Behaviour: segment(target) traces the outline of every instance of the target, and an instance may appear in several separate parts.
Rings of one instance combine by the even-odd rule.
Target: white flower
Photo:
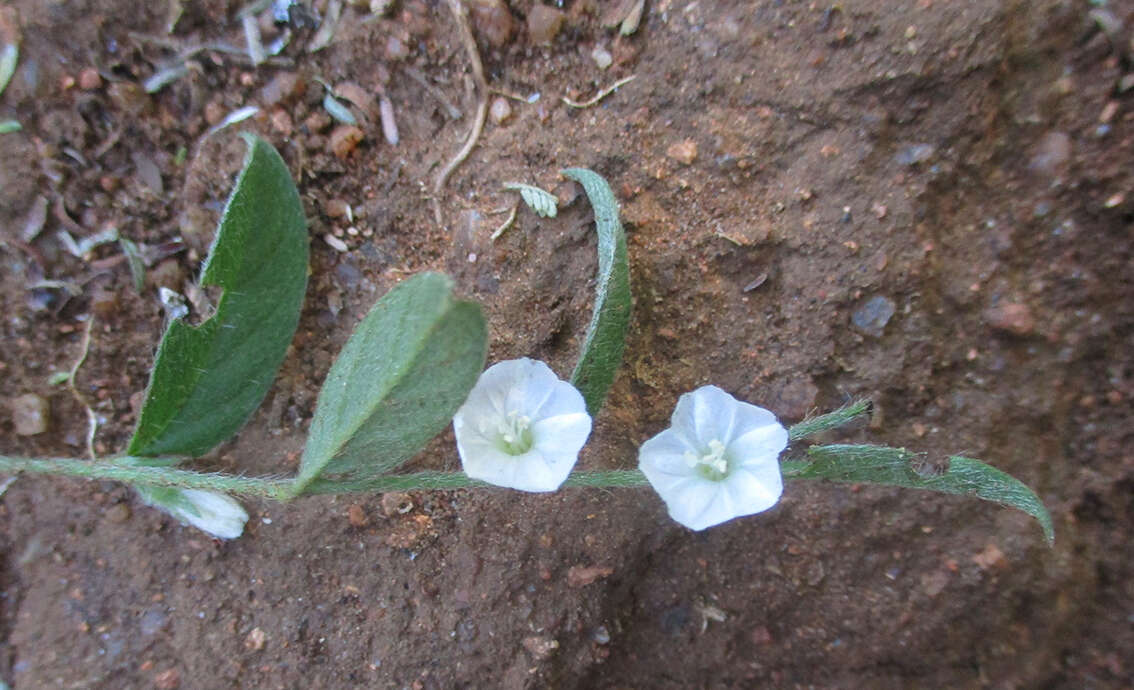
[[[787,445],[788,433],[770,411],[738,400],[716,386],[705,386],[680,397],[671,419],[671,427],[645,442],[639,451],[639,468],[666,504],[672,519],[694,530],[702,530],[737,517],[761,512],[773,506],[779,499],[783,486],[778,456]]]
[[[163,509],[175,518],[219,538],[226,539],[233,539],[240,536],[249,516],[239,503],[226,494],[209,491],[192,489],[182,489],[144,488],[139,487],[139,492],[145,501],[151,505]]]
[[[565,481],[590,433],[592,422],[580,392],[568,382],[561,381],[545,363],[527,358],[496,363],[482,373],[468,398],[456,414],[453,421],[458,449],[464,470],[469,477],[504,487],[533,492],[555,491]]]

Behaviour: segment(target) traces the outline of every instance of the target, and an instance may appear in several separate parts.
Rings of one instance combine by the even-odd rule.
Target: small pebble
[[[774,640],[774,639],[769,629],[765,626],[758,626],[751,631],[750,636],[753,643],[757,646],[765,646],[771,644]]]
[[[1040,139],[1036,146],[1029,164],[1029,169],[1038,174],[1050,177],[1056,177],[1070,158],[1072,151],[1072,145],[1070,137],[1064,132],[1049,132]]]
[[[350,125],[340,125],[333,130],[328,139],[327,146],[334,155],[340,158],[345,158],[349,156],[364,137],[363,131],[356,126]]]
[[[512,117],[513,111],[511,106],[506,98],[502,97],[498,97],[493,100],[489,111],[489,115],[493,123],[497,125],[502,125]]]
[[[226,114],[223,104],[217,101],[211,101],[204,106],[204,117],[207,123],[211,126],[215,126],[223,120]]]
[[[409,51],[405,43],[398,36],[389,36],[386,41],[385,50],[386,58],[391,61],[396,61],[408,57]]]
[[[949,574],[943,570],[938,570],[921,576],[921,586],[928,597],[933,598],[939,595],[947,586],[949,582]]]
[[[147,281],[151,286],[164,287],[170,290],[179,291],[185,279],[185,273],[177,260],[171,258],[163,261],[147,273]]]
[[[368,523],[368,518],[365,510],[360,504],[351,504],[348,509],[348,520],[350,525],[357,528],[366,526]]]
[[[130,115],[136,116],[142,113],[151,103],[150,96],[144,92],[141,86],[132,82],[123,81],[111,83],[107,89],[107,95],[113,107]]]
[[[552,42],[564,25],[566,16],[563,11],[541,4],[536,3],[532,8],[527,17],[527,25],[529,38],[532,43],[539,45],[546,45]]]
[[[577,565],[569,568],[567,574],[567,586],[574,588],[579,588],[590,584],[597,580],[613,574],[613,569],[601,566],[581,566]]]
[[[895,303],[891,299],[881,296],[874,296],[852,314],[852,323],[856,329],[865,334],[875,337],[881,337],[885,327],[896,311]]]
[[[550,656],[555,650],[559,648],[559,644],[557,640],[546,637],[541,637],[531,636],[523,639],[522,643],[524,647],[532,656],[536,660],[543,660]]]
[[[504,0],[472,0],[468,3],[471,17],[478,35],[494,48],[502,48],[508,43],[514,30],[515,23],[507,4]]]
[[[989,542],[982,551],[972,557],[972,561],[985,571],[995,568],[999,569],[1007,566],[1008,562],[1004,553],[1000,550],[996,544]]]
[[[50,410],[48,401],[40,396],[32,393],[28,393],[8,400],[8,405],[10,409],[15,433],[21,436],[28,436],[37,435],[45,432],[49,429]]]
[[[262,104],[269,107],[299,98],[306,90],[305,82],[297,73],[287,72],[280,72],[260,90],[260,97]]]
[[[101,77],[96,69],[92,67],[88,67],[81,71],[78,80],[79,88],[85,91],[92,91],[102,87],[102,81]]]
[[[673,144],[667,149],[666,154],[669,158],[673,159],[685,165],[690,165],[696,160],[698,153],[697,143],[691,139],[687,139]]]
[[[257,627],[248,633],[244,641],[244,648],[250,651],[259,651],[263,649],[267,640],[267,635],[261,628]]]
[[[399,133],[396,122],[392,102],[384,94],[380,97],[379,104],[379,109],[380,121],[384,137],[388,144],[392,146],[397,146],[399,139]]]
[[[102,190],[108,193],[113,193],[120,187],[120,180],[118,177],[111,175],[102,175],[99,179],[99,185]]]
[[[311,133],[323,133],[332,123],[332,119],[329,114],[322,110],[316,110],[306,117],[303,122],[304,127]]]
[[[389,492],[382,495],[381,503],[383,514],[388,518],[392,518],[400,515],[404,515],[412,511],[414,507],[414,503],[412,498],[409,494],[400,492]]]
[[[331,247],[337,251],[345,253],[349,250],[348,245],[342,240],[336,237],[333,234],[329,233],[324,236],[325,242]]]
[[[901,165],[912,166],[927,160],[935,153],[935,147],[929,144],[922,143],[920,144],[914,144],[903,147],[895,156],[895,161]]]
[[[91,294],[91,309],[99,319],[104,321],[108,320],[116,314],[118,310],[118,295],[115,290],[99,287]]]
[[[154,679],[154,685],[157,690],[177,690],[180,686],[180,675],[178,669],[169,669],[157,674]]]
[[[293,122],[288,112],[282,108],[277,108],[272,111],[270,119],[273,129],[281,134],[287,136],[291,134],[293,130]]]
[[[323,203],[323,211],[326,216],[333,219],[348,217],[352,214],[350,206],[345,200],[339,199],[329,199]]]
[[[1101,111],[1098,119],[1100,123],[1108,123],[1113,119],[1119,108],[1118,101],[1108,101]]]
[[[610,67],[613,61],[613,58],[610,52],[601,46],[596,46],[591,53],[592,58],[600,70],[605,70]]]
[[[994,329],[1020,336],[1025,336],[1030,334],[1035,330],[1036,322],[1027,304],[1019,303],[1004,303],[986,309],[983,314],[984,320]]]
[[[126,522],[131,516],[131,511],[129,506],[124,503],[117,503],[109,508],[105,513],[106,520],[112,523],[120,524]]]
[[[347,81],[336,84],[334,88],[335,96],[351,103],[361,110],[368,118],[372,117],[376,104],[376,98],[371,92],[354,82]]]

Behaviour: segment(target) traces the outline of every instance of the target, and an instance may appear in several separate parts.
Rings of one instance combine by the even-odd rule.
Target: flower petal
[[[525,409],[525,413],[532,418],[546,418],[585,411],[585,402],[580,392],[570,383],[556,379],[551,382],[549,393],[537,402],[533,398],[529,400],[530,405]]]
[[[760,426],[747,431],[732,441],[727,447],[727,453],[730,461],[744,467],[769,463],[774,463],[778,467],[778,456],[786,447],[788,440],[788,431],[777,423],[774,425]]]
[[[698,531],[736,517],[731,511],[731,499],[723,489],[722,483],[696,478],[690,478],[683,484],[676,487],[669,497],[663,496],[670,515],[674,520],[685,526]]]
[[[685,458],[686,453],[698,453],[697,449],[677,430],[670,428],[661,432],[642,444],[639,451],[639,467],[649,478],[652,473],[680,476],[692,475],[693,471],[689,466]]]
[[[671,426],[697,446],[698,451],[704,452],[710,441],[717,440],[727,444],[734,424],[735,411],[738,401],[726,392],[715,386],[704,386],[680,397],[671,419]]]
[[[540,419],[532,423],[530,427],[535,447],[543,452],[555,451],[560,452],[568,452],[572,455],[577,455],[585,443],[590,434],[592,427],[592,420],[587,413],[574,412]]]
[[[731,473],[726,483],[736,516],[749,515],[765,511],[774,506],[782,495],[783,485],[781,472],[777,463],[757,468],[739,468]]]
[[[233,539],[240,536],[248,519],[248,514],[239,503],[227,495],[209,491],[190,489],[182,489],[181,494],[189,503],[192,509],[179,507],[169,510],[174,516],[214,536],[225,539]]]

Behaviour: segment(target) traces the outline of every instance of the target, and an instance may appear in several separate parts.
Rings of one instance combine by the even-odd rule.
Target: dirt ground
[[[158,286],[188,294],[244,150],[235,131],[254,130],[276,145],[296,177],[311,222],[311,282],[299,331],[273,391],[244,431],[198,466],[255,475],[293,471],[322,378],[358,318],[398,279],[427,268],[447,271],[489,314],[492,360],[532,355],[568,374],[589,316],[596,258],[589,206],[556,171],[584,165],[607,177],[623,205],[636,302],[625,362],[580,463],[584,468],[634,467],[637,445],[664,427],[678,395],[710,381],[791,421],[866,395],[878,405],[872,422],[828,437],[979,457],[1034,486],[1056,519],[1053,550],[1025,515],[974,500],[871,487],[793,483],[773,511],[696,534],[670,521],[652,491],[567,490],[549,496],[490,490],[310,498],[288,505],[252,502],[245,537],[219,543],[144,506],[118,484],[20,476],[0,498],[0,678],[14,688],[493,688],[989,687],[1134,687],[1134,439],[1133,90],[1129,79],[1134,3],[1039,0],[818,2],[650,0],[634,35],[603,26],[619,2],[566,0],[556,27],[554,2],[472,3],[488,83],[512,114],[490,117],[479,143],[437,199],[445,222],[434,222],[432,181],[468,137],[478,96],[456,22],[446,3],[403,0],[382,16],[348,5],[328,47],[310,53],[317,32],[294,10],[291,43],[259,67],[248,61],[236,1],[13,0],[0,4],[0,28],[21,39],[19,69],[0,101],[0,119],[18,119],[24,130],[0,136],[0,330],[0,449],[10,454],[83,456],[86,417],[72,394],[49,379],[77,359],[86,318],[96,318],[89,355],[77,380],[103,422],[95,448],[113,454],[128,439],[163,321]],[[110,227],[147,249],[151,265],[140,293],[116,243],[73,257],[58,233],[80,240]],[[551,220],[520,207],[514,227],[490,241],[518,197],[500,188],[508,180],[543,185],[569,203]],[[320,79],[360,106],[357,133],[329,121]],[[16,417],[32,393],[51,407],[47,431],[21,436]],[[458,468],[450,433],[433,443],[412,467]],[[185,73],[151,95],[141,86],[181,51]],[[377,93],[387,95],[401,135],[395,147],[384,138]],[[588,109],[566,106],[630,75],[636,78]],[[260,113],[210,136],[210,126],[248,104]],[[266,45],[280,28],[260,21]]]

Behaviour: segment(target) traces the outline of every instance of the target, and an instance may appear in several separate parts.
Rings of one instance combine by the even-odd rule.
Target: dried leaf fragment
[[[519,183],[505,183],[504,188],[510,190],[518,191],[526,204],[536,213],[540,216],[553,218],[557,216],[558,198],[552,194],[538,187]]]

